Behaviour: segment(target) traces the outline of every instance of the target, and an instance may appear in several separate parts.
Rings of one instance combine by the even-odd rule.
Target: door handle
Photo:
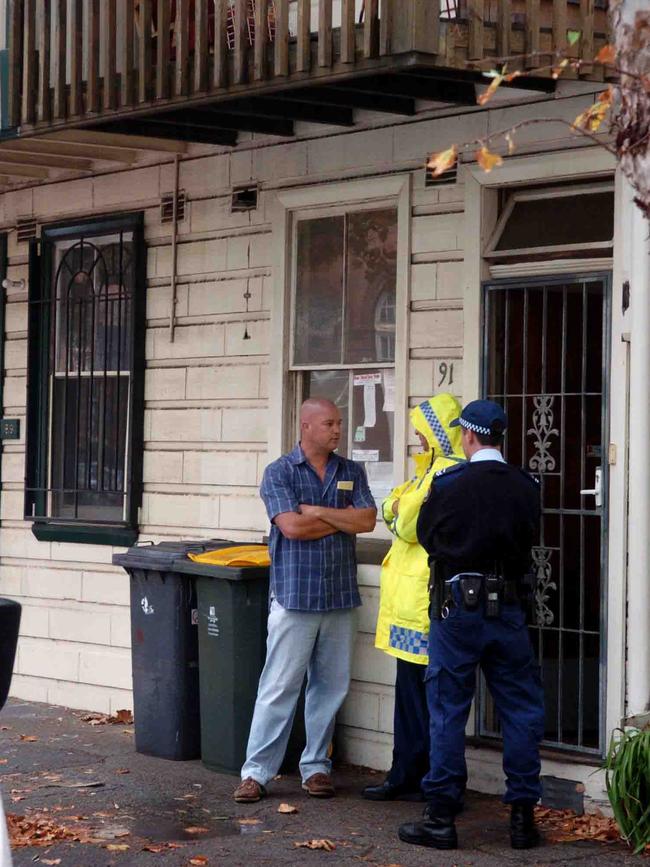
[[[596,508],[600,508],[602,505],[602,468],[598,466],[595,470],[595,474],[594,489],[584,489],[580,490],[580,495],[591,495],[595,497],[595,504]]]

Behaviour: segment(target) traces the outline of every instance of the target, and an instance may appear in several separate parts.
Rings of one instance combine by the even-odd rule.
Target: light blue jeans
[[[277,775],[285,753],[305,672],[308,678],[305,700],[306,745],[300,760],[300,771],[303,782],[317,773],[330,773],[331,763],[327,755],[335,724],[335,717],[348,692],[352,654],[356,630],[356,609],[348,609],[325,612],[304,612],[284,609],[273,599],[269,613],[266,663],[260,678],[247,749],[247,757],[241,772],[241,779],[251,777],[263,786]]]

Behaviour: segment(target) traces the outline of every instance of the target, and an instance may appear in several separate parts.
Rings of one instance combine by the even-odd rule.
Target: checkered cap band
[[[462,427],[470,430],[481,435],[490,436],[492,433],[490,428],[478,425],[464,419],[460,416],[459,422]]]
[[[445,455],[449,455],[453,452],[452,445],[442,424],[428,401],[424,401],[419,406],[427,422],[436,436],[442,448]]]

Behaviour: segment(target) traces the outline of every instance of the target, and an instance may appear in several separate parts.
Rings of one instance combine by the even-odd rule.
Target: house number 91
[[[439,379],[437,385],[438,389],[443,385],[452,386],[453,382],[453,378],[454,366],[453,362],[449,362],[443,361],[438,364],[437,370]]]

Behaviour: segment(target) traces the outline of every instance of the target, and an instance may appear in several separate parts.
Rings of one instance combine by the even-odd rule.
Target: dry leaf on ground
[[[255,818],[243,818],[237,820],[240,825],[255,825],[260,824],[260,820]]]
[[[126,709],[116,710],[114,715],[103,714],[99,713],[88,713],[80,717],[81,721],[90,723],[93,726],[109,724],[133,724],[133,715],[131,711]]]
[[[30,735],[20,735],[19,737],[21,741],[28,742],[35,742],[39,740],[40,739],[36,736]]]
[[[535,813],[537,821],[546,832],[545,836],[551,842],[574,842],[578,840],[592,840],[609,843],[620,841],[621,837],[615,820],[598,812],[579,816],[572,810],[554,810],[544,807],[537,807]]]
[[[130,849],[130,846],[127,844],[116,844],[110,843],[103,846],[109,851],[126,851]]]
[[[59,865],[61,863],[61,859],[60,858],[52,859],[45,859],[43,858],[39,860],[41,864],[49,865],[53,865],[53,867],[55,867],[55,865]]]
[[[116,774],[123,775],[129,774],[130,773],[130,769],[126,768],[120,768],[116,769]]]
[[[191,865],[207,865],[209,862],[207,857],[203,855],[197,855],[190,858],[189,863]]]
[[[309,841],[299,842],[294,842],[294,848],[306,848],[314,850],[321,849],[327,851],[333,851],[336,849],[336,845],[331,841],[327,839],[313,839]]]
[[[296,807],[287,803],[281,803],[278,808],[277,812],[284,814],[294,814],[299,812]]]
[[[184,828],[185,833],[192,834],[192,835],[199,834],[208,833],[209,829],[203,826],[189,826]]]
[[[43,815],[49,811],[44,810],[39,813],[32,813],[26,816],[7,814],[7,823],[11,846],[15,849],[30,846],[48,846],[56,842],[65,841],[88,842],[93,838],[88,828],[61,825],[54,822],[49,816]]]

